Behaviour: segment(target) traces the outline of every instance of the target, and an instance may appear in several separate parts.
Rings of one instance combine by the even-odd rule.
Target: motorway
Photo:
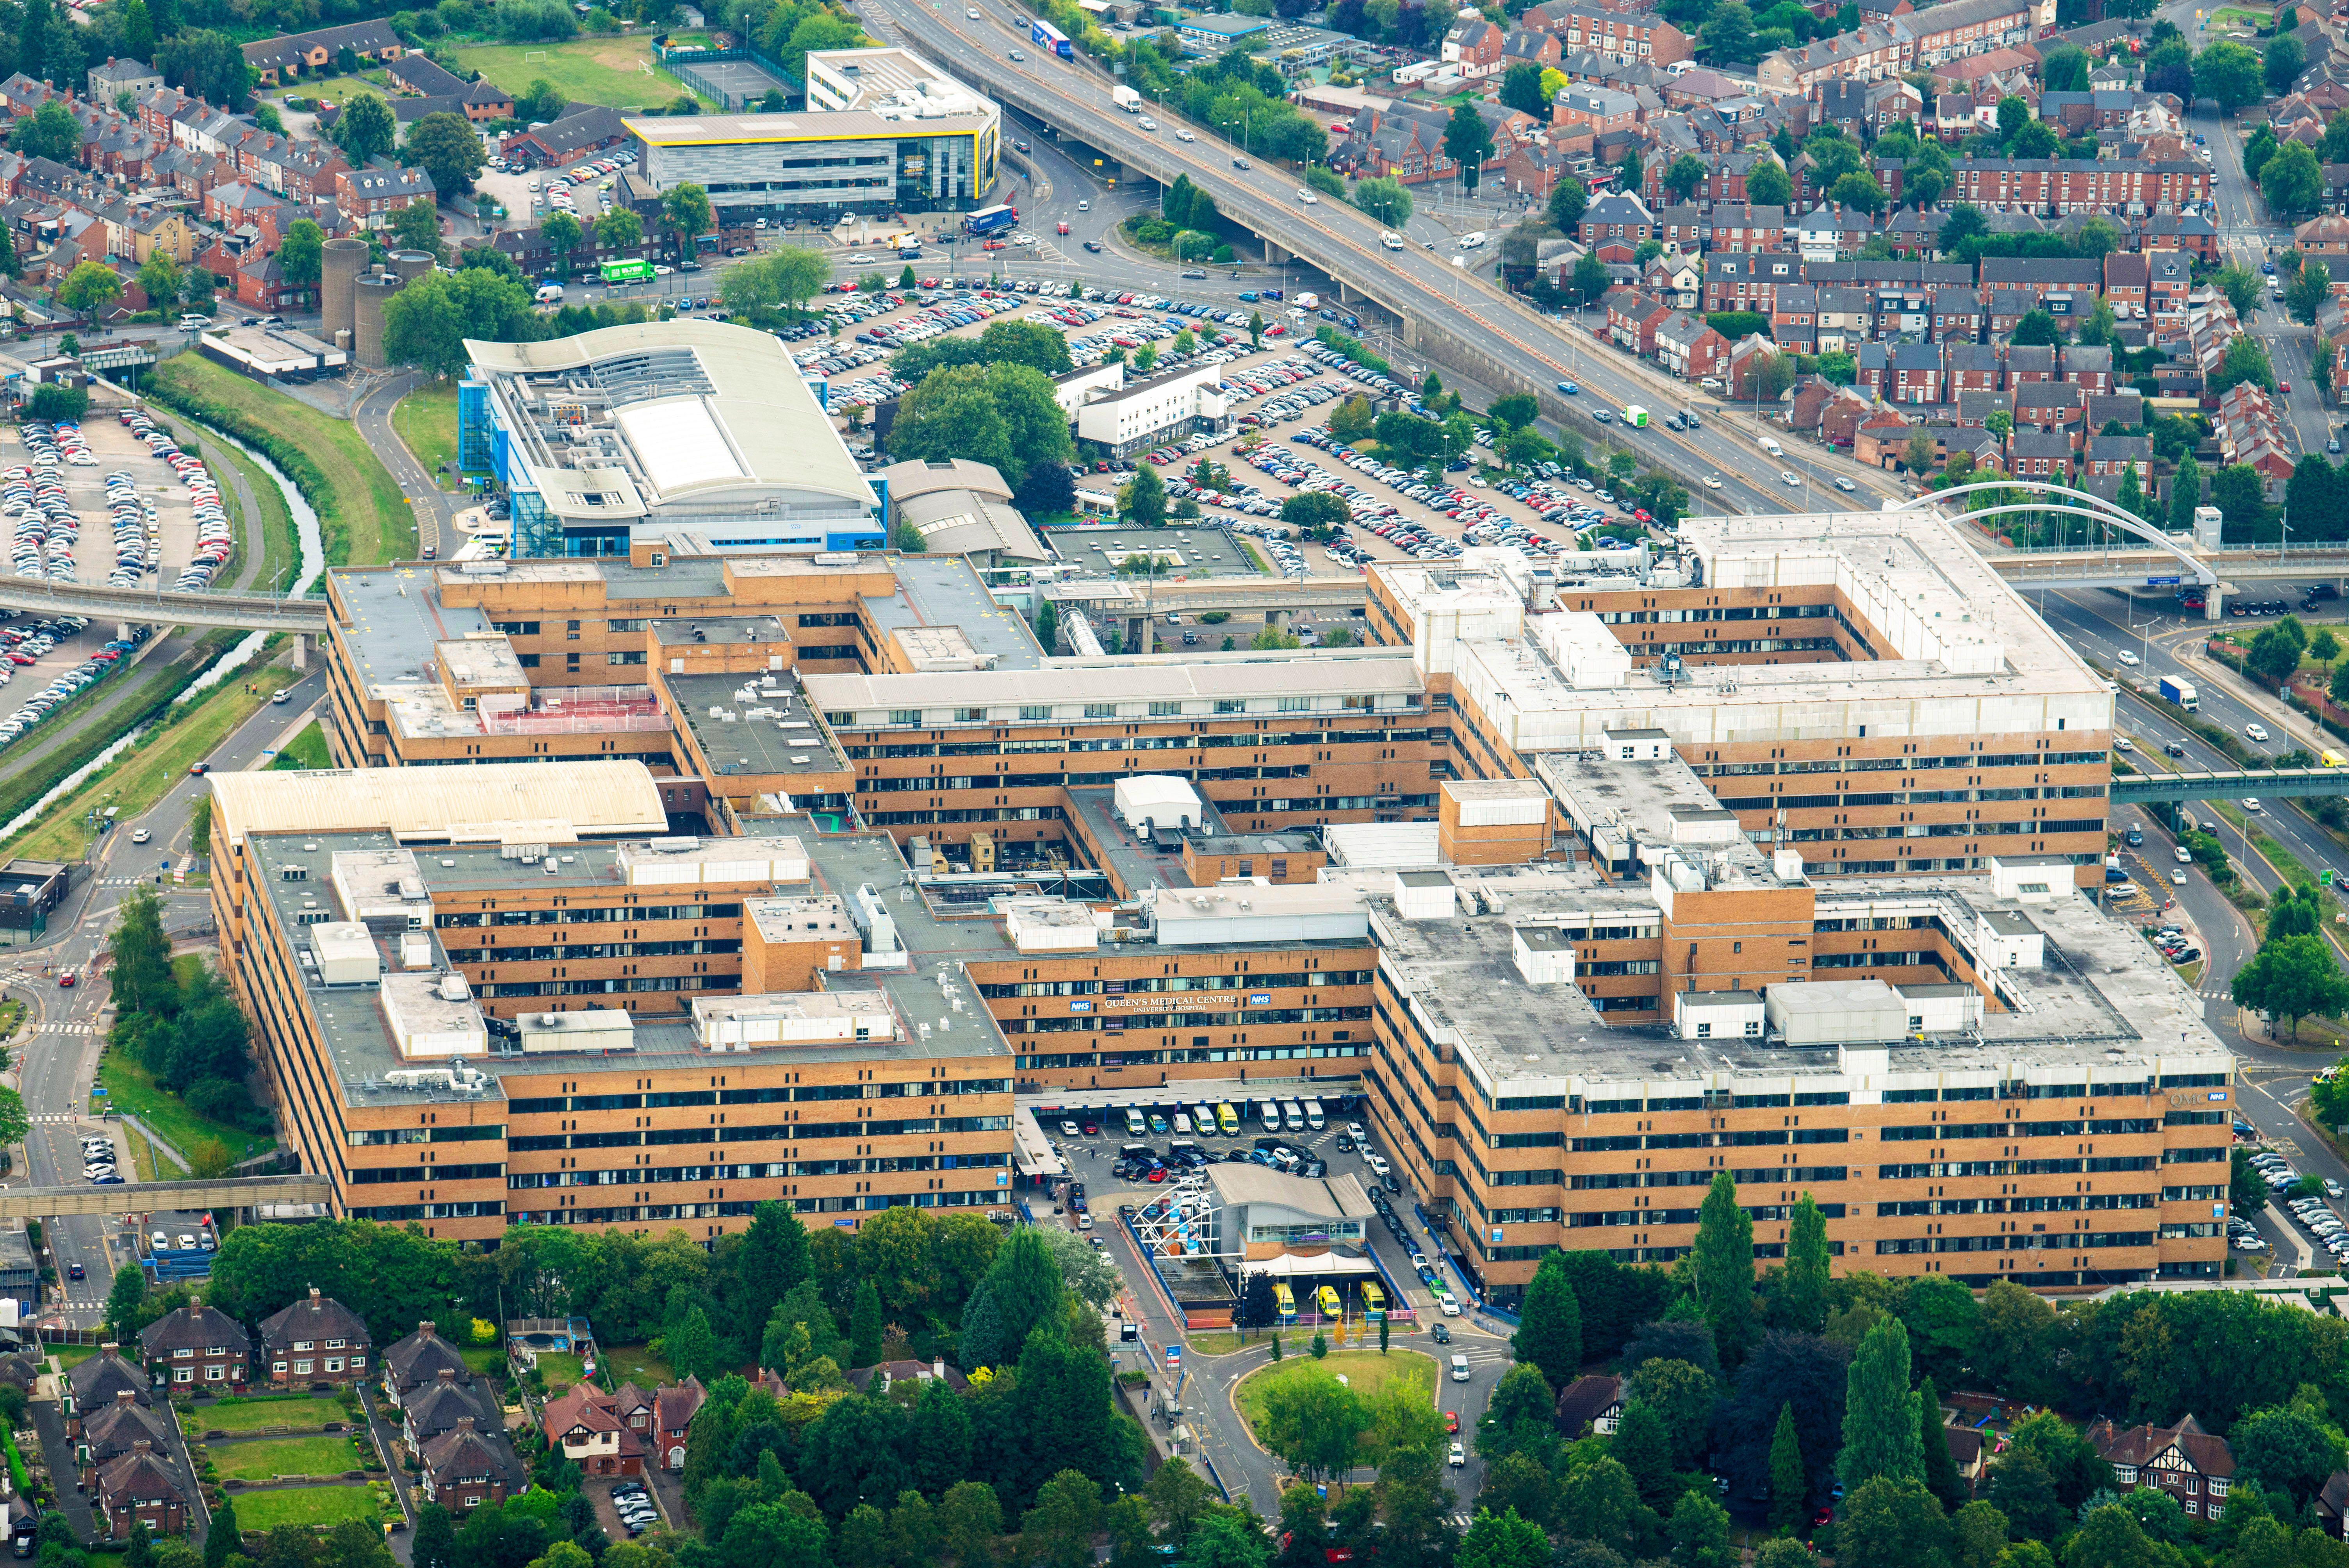
[[[51,920],[48,937],[38,946],[13,955],[0,970],[0,984],[28,1006],[26,1026],[12,1043],[12,1069],[34,1125],[26,1148],[30,1181],[43,1186],[79,1183],[79,1138],[88,1130],[109,1132],[122,1153],[123,1130],[92,1120],[86,1113],[102,1044],[99,1032],[108,1000],[104,971],[91,975],[126,889],[137,884],[154,888],[162,899],[164,929],[178,943],[202,943],[212,934],[209,897],[202,888],[173,885],[169,873],[190,860],[189,817],[198,797],[210,787],[199,779],[182,778],[141,818],[123,821],[102,840],[85,874]],[[46,1301],[42,1321],[84,1328],[98,1322],[114,1271],[135,1257],[132,1234],[112,1219],[71,1215],[47,1224],[45,1237],[62,1292]],[[265,705],[215,750],[210,760],[215,771],[266,767],[280,741],[311,721],[326,696],[323,672],[314,671],[296,683],[286,704]],[[68,969],[83,976],[71,989],[58,987],[56,976]],[[132,833],[142,827],[151,837],[145,845],[132,843]],[[83,1264],[86,1279],[69,1280],[69,1267]]]
[[[1538,395],[1552,416],[1572,405],[1550,389],[1564,379],[1583,385],[1582,404],[1707,410],[1703,430],[1680,434],[1656,424],[1640,432],[1610,424],[1604,434],[1641,458],[1685,477],[1718,472],[1725,483],[1717,494],[1730,511],[1748,513],[1831,510],[1826,500],[1810,499],[1821,478],[1847,477],[1868,500],[1905,495],[1883,474],[1841,458],[1819,455],[1792,468],[1765,455],[1741,432],[1742,420],[1686,386],[1611,351],[1587,352],[1588,329],[1537,313],[1468,269],[1424,248],[1382,249],[1378,222],[1334,200],[1303,203],[1296,177],[1248,156],[1209,127],[1195,127],[1191,143],[1148,132],[1111,105],[1109,81],[1084,60],[1061,60],[1030,46],[1008,0],[981,0],[980,20],[919,0],[864,0],[860,10],[870,32],[936,60],[1009,106],[1035,106],[1059,127],[1121,162],[1129,172],[1170,181],[1180,171],[1214,196],[1222,213],[1300,256],[1416,325],[1420,342],[1436,338],[1471,346]],[[1176,119],[1165,106],[1153,106],[1152,115]],[[1795,486],[1781,482],[1782,469],[1796,474]]]

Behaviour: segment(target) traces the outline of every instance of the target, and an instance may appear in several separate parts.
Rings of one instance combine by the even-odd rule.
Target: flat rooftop
[[[895,561],[896,593],[888,598],[866,597],[863,603],[877,628],[885,632],[901,632],[919,657],[924,645],[918,634],[926,630],[958,631],[971,656],[984,661],[988,670],[1031,670],[1040,668],[1046,656],[1024,616],[997,603],[966,556],[902,556]]]
[[[1139,899],[1154,887],[1187,888],[1191,882],[1183,866],[1183,836],[1170,832],[1155,842],[1141,840],[1128,828],[1114,808],[1114,786],[1084,786],[1069,789],[1072,810],[1093,843],[1101,848],[1103,863],[1123,898]],[[1214,807],[1202,797],[1199,804],[1213,829],[1222,825],[1214,819]]]
[[[849,770],[848,759],[823,727],[812,719],[797,676],[789,671],[751,674],[668,675],[662,677],[696,743],[716,775],[836,775]]]
[[[1063,560],[1112,577],[1118,565],[1131,555],[1159,556],[1158,581],[1195,575],[1242,576],[1264,574],[1264,567],[1228,532],[1203,522],[1188,527],[1172,521],[1165,529],[1059,529],[1045,534],[1045,541]],[[1137,595],[1147,598],[1150,577],[1137,573],[1125,579]]]

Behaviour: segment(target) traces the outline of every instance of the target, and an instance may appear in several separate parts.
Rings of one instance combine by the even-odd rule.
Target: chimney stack
[[[119,1356],[120,1347],[119,1343],[110,1342],[100,1345],[100,1354],[107,1356]]]
[[[309,1304],[313,1311],[321,1310],[321,1303],[322,1297],[319,1288],[315,1286],[309,1287],[308,1294]]]
[[[138,1396],[135,1390],[126,1388],[117,1390],[115,1399],[117,1406],[123,1406],[134,1403]]]
[[[455,1369],[450,1367],[443,1367],[437,1371],[437,1382],[442,1386],[453,1386],[455,1378]]]
[[[150,1440],[146,1439],[140,1439],[134,1441],[132,1445],[132,1453],[139,1456],[146,1456],[150,1454],[152,1450],[152,1445]]]
[[[432,1320],[419,1320],[418,1326],[419,1335],[428,1338],[435,1336],[436,1333],[436,1323]]]

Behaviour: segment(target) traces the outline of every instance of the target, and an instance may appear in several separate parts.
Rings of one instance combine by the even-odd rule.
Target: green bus
[[[654,265],[645,259],[605,261],[601,265],[601,281],[606,284],[648,282],[655,277]]]

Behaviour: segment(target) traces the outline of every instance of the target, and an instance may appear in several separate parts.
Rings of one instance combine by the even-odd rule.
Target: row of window
[[[938,1154],[803,1161],[583,1170],[515,1173],[506,1177],[509,1191],[587,1186],[712,1182],[771,1179],[806,1179],[863,1174],[1009,1167],[1009,1154]]]
[[[740,903],[703,904],[545,907],[478,912],[436,911],[434,923],[440,929],[524,925],[562,925],[614,922],[631,923],[666,921],[740,919],[742,909]]]
[[[691,1143],[724,1143],[1009,1131],[1011,1124],[1009,1116],[974,1116],[836,1122],[806,1122],[772,1125],[585,1132],[509,1139],[509,1147],[512,1152],[535,1152],[570,1149],[636,1147]]]
[[[1877,1255],[1946,1253],[2022,1251],[2072,1251],[2151,1246],[2156,1240],[2154,1232],[2119,1233],[2048,1233],[1881,1239],[1874,1243]]]
[[[1173,975],[1112,980],[1065,980],[979,985],[979,995],[992,999],[1070,995],[1290,989],[1370,985],[1375,970],[1299,972],[1234,975]]]

